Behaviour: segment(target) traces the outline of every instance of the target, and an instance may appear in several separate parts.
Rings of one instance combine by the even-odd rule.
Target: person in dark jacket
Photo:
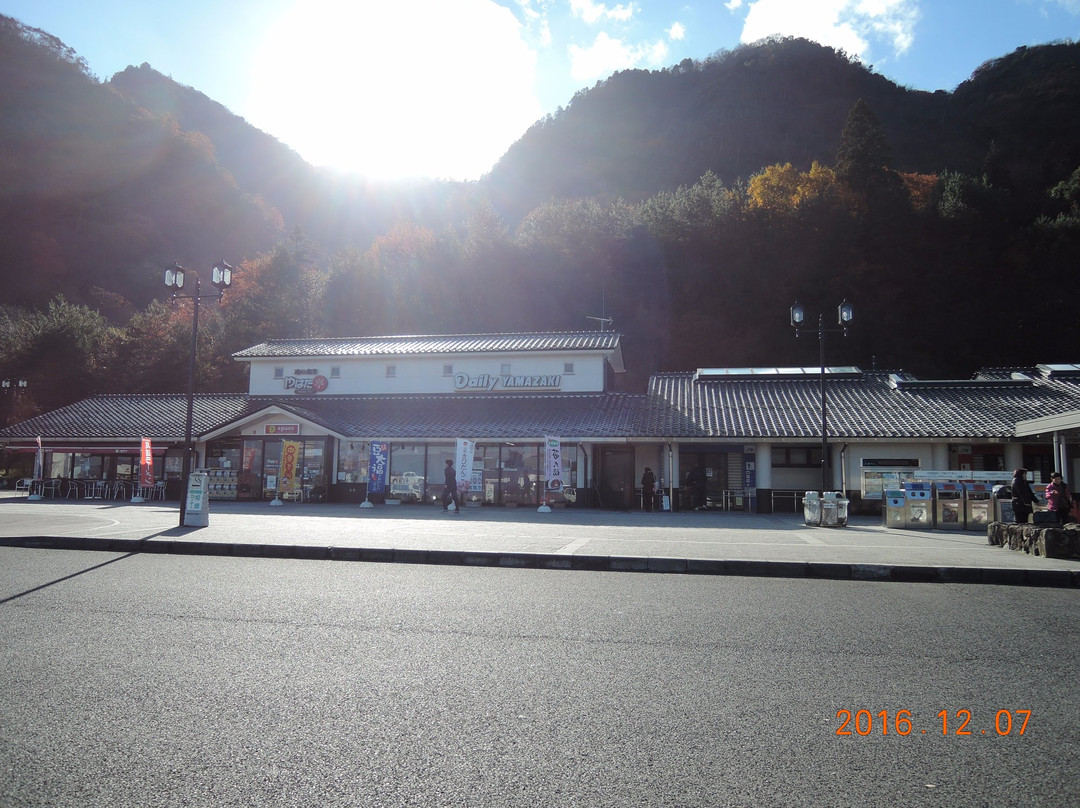
[[[444,490],[442,495],[443,511],[448,511],[448,505],[451,500],[453,502],[455,510],[454,512],[460,514],[460,504],[458,499],[457,482],[456,472],[453,466],[452,460],[448,459],[445,461],[444,478]]]
[[[1027,523],[1033,509],[1033,505],[1038,504],[1038,500],[1026,478],[1027,470],[1023,468],[1018,468],[1014,472],[1011,488],[1012,494],[1012,504],[1014,516],[1014,523],[1023,524]]]
[[[646,467],[641,480],[643,509],[648,512],[652,512],[654,500],[656,479],[650,467]]]

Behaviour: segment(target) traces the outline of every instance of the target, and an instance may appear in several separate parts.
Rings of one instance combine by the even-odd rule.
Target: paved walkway
[[[207,528],[180,527],[177,503],[55,500],[30,501],[11,492],[0,492],[0,545],[49,547],[118,552],[155,552],[392,562],[681,573],[1015,584],[1080,587],[1080,560],[1046,559],[989,545],[984,532],[886,530],[876,518],[854,517],[847,528],[808,527],[794,514],[763,515],[709,512],[652,513],[567,509],[538,514],[535,508],[464,508],[458,516],[434,507],[295,504],[212,502]]]

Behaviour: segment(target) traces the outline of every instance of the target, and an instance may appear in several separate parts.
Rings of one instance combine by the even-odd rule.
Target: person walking
[[[1026,479],[1027,469],[1019,468],[1014,471],[1011,487],[1014,519],[1015,524],[1026,524],[1033,510],[1033,505],[1038,504],[1038,500]]]
[[[1064,483],[1062,473],[1055,470],[1051,476],[1051,483],[1046,487],[1045,494],[1049,511],[1055,513],[1059,522],[1065,524],[1071,521],[1072,498],[1068,486]]]
[[[656,482],[655,477],[650,467],[646,466],[641,480],[643,509],[647,512],[651,512],[653,509]]]
[[[442,496],[443,512],[448,511],[448,504],[452,501],[454,505],[454,512],[460,515],[460,504],[458,499],[456,470],[454,469],[452,460],[448,459],[445,461],[444,478],[444,489]]]

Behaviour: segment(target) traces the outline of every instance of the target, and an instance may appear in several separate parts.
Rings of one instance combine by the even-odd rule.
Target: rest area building
[[[625,370],[621,334],[603,331],[406,336],[268,341],[233,354],[250,369],[247,393],[195,395],[193,431],[198,466],[210,474],[211,498],[267,501],[275,497],[283,441],[299,443],[297,499],[361,503],[366,497],[371,442],[388,444],[387,492],[370,500],[431,504],[441,498],[444,461],[453,458],[459,438],[476,442],[469,497],[476,504],[496,506],[563,504],[568,507],[639,508],[641,474],[650,466],[673,507],[753,511],[796,510],[799,495],[822,484],[820,368],[718,368],[653,375],[646,393],[618,392],[615,379]],[[847,492],[854,512],[879,511],[883,489],[931,470],[1008,477],[1022,465],[1044,482],[1055,467],[1074,480],[1074,449],[1080,427],[1080,364],[984,370],[967,380],[919,380],[907,374],[832,367],[826,370],[831,488]],[[40,438],[45,477],[61,480],[135,480],[141,439],[151,439],[155,475],[173,498],[180,494],[187,398],[184,394],[111,394],[92,397],[0,430],[7,451],[35,453]],[[545,440],[561,442],[562,493],[546,496]]]

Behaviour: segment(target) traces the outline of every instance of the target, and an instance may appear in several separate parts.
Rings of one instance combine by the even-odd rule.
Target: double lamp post
[[[218,290],[216,294],[200,295],[200,277],[197,271],[187,270],[175,263],[164,270],[164,285],[171,290],[173,299],[189,299],[193,301],[192,331],[190,348],[185,427],[185,445],[182,467],[182,487],[180,504],[179,527],[185,526],[189,485],[192,466],[193,444],[193,422],[194,386],[197,346],[199,303],[201,299],[220,299],[227,288],[231,285],[233,267],[222,260],[212,267],[212,285]],[[191,294],[182,294],[186,286]]]
[[[837,328],[825,328],[823,314],[819,314],[817,327],[819,343],[820,369],[821,454],[822,480],[822,495],[830,489],[827,408],[825,350],[825,333],[841,333],[847,337],[847,328],[853,317],[853,308],[845,298],[837,309]],[[796,299],[790,310],[790,322],[795,331],[796,338],[800,335],[800,330],[805,330],[805,309]]]

